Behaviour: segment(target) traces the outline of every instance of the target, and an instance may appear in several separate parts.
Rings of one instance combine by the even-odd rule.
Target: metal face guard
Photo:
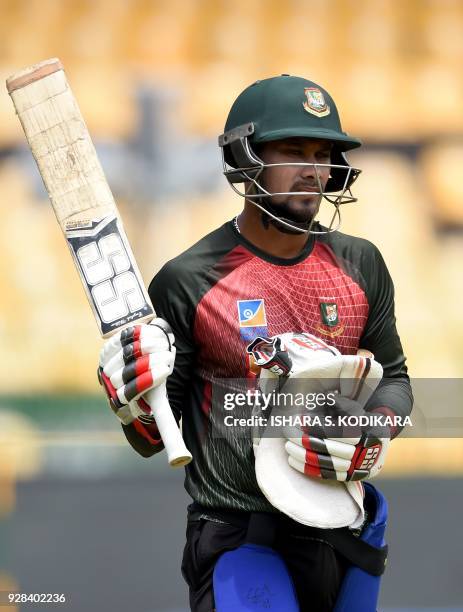
[[[282,225],[300,233],[326,234],[338,230],[341,225],[341,215],[339,207],[344,204],[357,202],[350,189],[362,170],[343,164],[279,163],[266,164],[255,154],[250,145],[249,138],[254,132],[254,125],[249,123],[229,131],[219,137],[219,145],[222,151],[223,172],[233,190],[239,195],[252,203],[263,212]],[[302,228],[295,225],[289,220],[277,216],[263,200],[279,196],[293,196],[296,195],[320,195],[319,207],[322,199],[334,205],[335,209],[329,225],[327,231],[316,231],[311,229],[318,209],[307,228]],[[258,180],[264,169],[279,166],[310,166],[314,169],[318,184],[318,190],[310,192],[282,192],[270,193]],[[330,177],[324,189],[321,184],[319,174],[320,168],[330,168]],[[239,183],[249,183],[242,191],[235,185]],[[336,156],[341,162],[344,158],[343,153],[338,152]],[[337,217],[338,223],[334,226]]]

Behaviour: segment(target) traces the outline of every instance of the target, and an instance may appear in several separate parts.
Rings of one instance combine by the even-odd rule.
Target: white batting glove
[[[381,470],[384,464],[390,438],[379,438],[365,433],[361,436],[356,438],[323,438],[304,433],[301,437],[288,439],[285,445],[288,456],[288,463],[295,469],[309,477],[342,481],[362,480],[375,477]]]
[[[363,407],[382,377],[382,366],[374,360],[373,355],[343,355],[335,348],[309,333],[286,333],[272,338],[258,338],[248,346],[248,352],[252,353],[257,365],[261,366],[260,387],[265,390],[276,379],[294,379],[297,385],[291,389],[305,392],[312,391],[329,390],[325,383],[336,392],[336,406],[328,411],[331,416],[341,415],[366,416]],[[372,430],[341,432],[330,432],[314,428],[284,427],[285,444],[289,466],[310,477],[342,481],[359,480],[376,476],[383,467],[390,437],[384,432]]]
[[[298,333],[288,332],[268,338],[257,337],[247,348],[247,352],[252,355],[257,365],[262,367],[260,378],[280,376],[299,377],[304,378],[308,376],[315,378],[326,377],[327,372],[330,377],[338,377],[342,361],[342,357],[339,350],[310,333]]]
[[[294,468],[310,477],[330,479],[342,481],[361,480],[374,478],[383,468],[390,440],[390,434],[388,428],[374,427],[347,426],[343,431],[337,428],[339,437],[334,437],[319,430],[314,430],[307,428],[296,437],[290,437],[286,443],[285,448],[289,455],[288,462]],[[366,413],[359,402],[342,396],[337,396],[334,414],[338,416],[371,417],[371,413]]]
[[[173,371],[175,356],[174,336],[168,323],[159,317],[147,324],[136,325],[123,330],[106,341],[100,352],[98,377],[108,397],[111,408],[121,422],[126,426],[137,419],[146,424],[155,423],[151,407],[142,396],[151,389],[159,388],[159,392],[165,394],[165,381]]]

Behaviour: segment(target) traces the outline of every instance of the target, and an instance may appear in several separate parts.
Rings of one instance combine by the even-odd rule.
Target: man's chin
[[[283,233],[292,234],[299,234],[308,230],[313,220],[313,215],[293,215],[286,211],[279,211],[276,215],[279,220],[274,219],[266,215],[270,223],[276,228]],[[287,223],[295,228],[293,229],[285,224]]]
[[[315,196],[308,197],[301,200],[302,196],[294,196],[290,201],[278,202],[270,198],[262,198],[261,203],[274,215],[284,223],[281,223],[277,220],[263,213],[263,221],[266,220],[266,225],[271,224],[279,230],[285,233],[296,234],[301,234],[298,230],[307,231],[312,223],[314,217],[318,211],[319,205],[319,198]],[[292,229],[284,224],[285,223],[292,225],[297,229]]]
[[[305,227],[309,225],[318,211],[319,206],[318,202],[309,202],[305,202],[297,205],[288,205],[278,209],[277,216],[293,223],[298,226]]]
[[[268,217],[269,223],[275,227],[279,231],[285,234],[298,235],[307,232],[311,222],[307,223],[308,222],[302,223],[296,222],[286,218],[281,218],[281,221],[278,221],[272,218]],[[283,222],[290,224],[293,227],[283,224]]]
[[[299,196],[295,197],[286,203],[285,208],[285,213],[295,218],[305,219],[309,218],[311,219],[317,212],[319,208],[321,200],[320,196],[315,195],[307,197]]]

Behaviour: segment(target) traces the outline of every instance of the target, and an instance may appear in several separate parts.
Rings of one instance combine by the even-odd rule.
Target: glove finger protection
[[[329,433],[328,429],[305,427],[299,429],[298,435],[294,437],[295,426],[285,432],[290,442],[286,444],[289,464],[302,473],[310,477],[316,478],[335,479],[340,481],[361,480],[375,477],[383,467],[390,440],[390,435],[387,429],[371,425],[371,419],[376,416],[366,412],[358,401],[337,395],[336,400],[335,411],[338,417],[345,418],[353,417],[353,425],[348,421],[346,427],[335,427],[335,435]],[[339,460],[348,461],[344,466]]]
[[[98,375],[99,379],[107,394],[111,408],[122,423],[126,425],[137,419],[148,424],[154,422],[151,407],[143,396],[148,391],[165,385],[166,378],[172,373],[175,359],[175,351],[174,338],[169,325],[163,319],[157,318],[150,323],[127,328],[109,339],[103,346],[100,352]]]
[[[384,464],[390,438],[379,438],[365,434],[354,444],[346,439],[320,439],[308,436],[296,439],[292,438],[285,443],[285,448],[288,455],[288,463],[295,469],[309,477],[343,481],[356,481],[375,477],[381,470]]]

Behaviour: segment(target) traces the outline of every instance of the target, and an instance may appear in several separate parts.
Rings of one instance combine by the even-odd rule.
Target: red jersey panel
[[[268,262],[238,245],[221,263],[224,270],[228,259],[231,263],[228,273],[207,292],[197,305],[194,327],[194,336],[198,349],[198,363],[201,373],[208,381],[212,378],[245,377],[247,368],[246,345],[257,335],[271,336],[287,332],[309,332],[322,338],[345,354],[355,354],[368,317],[369,307],[365,292],[341,267],[330,247],[321,243],[316,243],[310,255],[304,260],[293,265],[282,266]],[[256,303],[260,312],[254,326],[239,314],[243,302]],[[335,312],[335,318],[330,322],[324,317],[327,303]]]

